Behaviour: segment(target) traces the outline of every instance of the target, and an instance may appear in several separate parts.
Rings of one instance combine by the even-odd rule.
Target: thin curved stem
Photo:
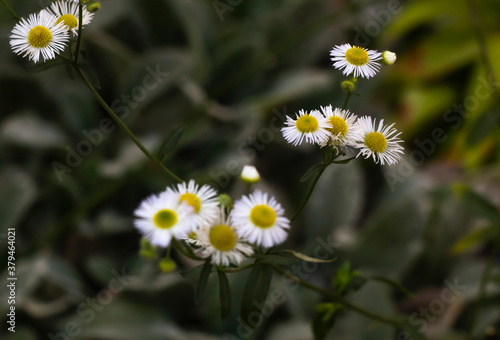
[[[93,94],[97,100],[105,110],[111,117],[130,138],[137,146],[150,160],[158,165],[167,175],[179,183],[184,181],[176,175],[166,167],[155,157],[149,152],[146,148],[131,131],[115,112],[110,108],[106,102],[100,95],[82,71],[77,65],[74,65],[77,71],[87,86]]]
[[[1,2],[7,10],[8,10],[12,17],[18,21],[22,20],[21,19],[17,14],[10,6],[5,0],[0,0]]]
[[[78,30],[78,34],[76,47],[75,52],[75,64],[78,65],[79,54],[80,52],[80,48],[82,36],[82,30],[83,22],[82,24],[83,16],[83,3],[81,2],[79,2],[79,11]]]
[[[345,110],[351,97],[353,94],[352,92],[348,92],[342,108],[342,110]]]
[[[299,284],[303,287],[313,291],[337,303],[342,304],[345,308],[349,309],[369,318],[392,326],[398,329],[402,329],[401,323],[396,319],[389,317],[377,314],[371,311],[367,310],[328,290],[317,286],[307,281],[301,279],[290,272],[282,268],[277,265],[273,264],[272,267],[278,272],[284,275],[289,279]]]

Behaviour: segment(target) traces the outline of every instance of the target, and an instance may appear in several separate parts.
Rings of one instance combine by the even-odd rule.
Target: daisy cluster
[[[38,13],[30,14],[27,19],[23,18],[16,24],[12,31],[10,38],[10,44],[13,52],[23,57],[27,57],[35,63],[53,59],[59,54],[64,51],[70,40],[71,36],[77,36],[79,24],[79,1],[71,0],[58,0]],[[90,12],[96,8],[91,1],[87,5],[82,7],[82,27],[89,24],[92,20],[94,13]]]
[[[288,116],[282,131],[285,140],[295,146],[305,143],[316,144],[322,147],[332,147],[338,151],[346,152],[350,147],[358,150],[357,157],[373,158],[374,162],[389,165],[396,164],[400,159],[403,152],[402,141],[399,137],[400,133],[392,125],[385,125],[383,119],[378,122],[368,116],[359,117],[348,110],[333,107],[331,105],[310,111],[300,110],[294,118]],[[342,88],[347,91],[350,96],[354,90],[357,77],[371,78],[380,68],[379,59],[388,66],[396,61],[396,55],[392,52],[386,51],[382,53],[346,44],[336,47],[331,51],[333,66],[338,69],[343,70],[344,74],[353,77],[352,80],[346,81],[342,84]]]
[[[150,196],[143,200],[135,211],[135,226],[152,246],[169,247],[173,239],[183,242],[201,259],[210,259],[212,264],[219,266],[238,265],[248,256],[252,255],[254,251],[253,246],[268,248],[280,244],[285,241],[288,235],[287,231],[290,226],[290,221],[284,216],[285,212],[275,198],[261,191],[257,190],[250,194],[242,197],[234,203],[234,208],[230,209],[227,203],[227,195],[218,196],[217,192],[208,185],[199,186],[193,179],[186,183],[181,183],[174,187],[170,187],[160,194]],[[247,168],[242,178],[250,177],[255,178],[256,169]]]

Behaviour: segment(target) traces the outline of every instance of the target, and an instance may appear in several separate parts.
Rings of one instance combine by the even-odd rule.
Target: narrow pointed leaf
[[[208,279],[212,269],[212,265],[209,259],[203,265],[198,281],[197,288],[196,286],[195,299],[196,303],[199,303],[208,283]]]
[[[305,182],[312,178],[316,177],[320,173],[324,170],[324,164],[316,164],[307,170],[300,180],[300,182]]]
[[[314,258],[301,253],[293,250],[284,250],[281,252],[289,253],[301,260],[308,262],[321,263],[330,263],[338,259],[336,258],[329,259],[327,260]]]
[[[253,268],[249,275],[248,279],[245,285],[243,295],[241,309],[241,317],[244,321],[248,320],[248,316],[253,312],[256,311],[260,313],[259,306],[266,300],[272,278],[273,272],[271,265],[264,265]]]
[[[219,287],[219,296],[221,312],[221,318],[222,320],[226,319],[230,312],[231,306],[231,292],[229,282],[226,273],[222,271],[218,271]]]

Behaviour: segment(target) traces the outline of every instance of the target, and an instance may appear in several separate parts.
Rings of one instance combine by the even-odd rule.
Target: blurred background
[[[466,0],[373,1],[293,0],[280,1],[104,0],[91,25],[84,29],[83,44],[93,83],[100,85],[100,93],[151,151],[157,153],[165,136],[183,127],[184,135],[165,164],[180,176],[211,184],[221,192],[239,197],[245,190],[238,178],[243,164],[256,165],[263,179],[258,186],[279,198],[290,217],[304,196],[308,185],[298,181],[309,167],[321,161],[321,153],[314,147],[295,148],[285,142],[279,130],[286,115],[327,105],[342,106],[345,97],[340,88],[342,73],[332,68],[329,53],[333,46],[348,43],[382,51],[396,51],[399,60],[370,80],[360,79],[348,107],[358,115],[370,115],[395,124],[405,142],[405,160],[396,166],[383,167],[363,159],[328,168],[284,246],[311,255],[321,242],[334,242],[337,261],[304,273],[315,284],[327,287],[344,260],[366,275],[383,275],[399,281],[416,294],[413,299],[382,283],[370,282],[347,297],[368,309],[388,315],[402,314],[430,339],[465,339],[483,270],[494,248],[500,203],[499,97],[491,85],[500,80],[500,3],[496,0],[475,1],[482,35],[477,36]],[[223,323],[219,317],[217,283],[211,280],[203,304],[195,305],[193,283],[179,274],[198,264],[174,255],[179,269],[169,274],[160,273],[155,262],[139,257],[139,235],[133,226],[133,211],[142,199],[173,184],[108,118],[85,85],[62,65],[44,71],[11,52],[8,39],[15,22],[3,7],[0,11],[0,216],[0,305],[1,339],[280,339],[299,340],[312,338],[311,324],[316,304],[323,301],[318,295],[302,289],[291,291],[276,275],[271,289],[283,289],[287,298],[253,331],[243,331],[237,315],[247,271],[230,275],[233,298],[232,312]],[[394,329],[346,311],[326,338],[339,340],[412,339]],[[476,339],[500,339],[499,257],[493,259],[485,298],[476,323]],[[7,332],[7,228],[16,228],[17,302],[16,333]],[[15,0],[10,3],[23,18],[49,4],[42,1]],[[485,67],[479,42],[483,38],[492,67]]]

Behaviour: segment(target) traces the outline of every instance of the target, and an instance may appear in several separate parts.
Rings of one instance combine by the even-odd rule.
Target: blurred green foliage
[[[388,170],[362,160],[327,168],[303,215],[294,224],[286,247],[311,255],[319,244],[332,240],[338,245],[333,255],[341,261],[321,265],[306,278],[327,287],[345,259],[366,275],[384,275],[404,283],[417,296],[412,299],[380,282],[368,282],[350,298],[358,304],[382,314],[414,314],[431,339],[464,339],[481,275],[496,233],[473,234],[480,230],[500,227],[484,209],[464,209],[475,205],[477,194],[495,210],[500,206],[499,96],[489,80],[500,81],[500,3],[496,0],[476,1],[477,13],[494,73],[485,68],[466,1],[438,0],[400,1],[247,0],[220,14],[212,1],[178,0],[147,1],[131,0],[103,1],[102,9],[84,32],[84,50],[101,86],[100,92],[151,151],[159,152],[164,137],[182,125],[184,133],[177,148],[164,161],[179,176],[211,183],[222,192],[238,197],[246,188],[237,178],[244,164],[255,163],[261,174],[260,187],[275,194],[290,216],[300,203],[307,186],[299,181],[306,169],[322,160],[313,147],[291,148],[278,131],[284,116],[326,105],[342,106],[344,96],[339,87],[344,77],[330,66],[329,51],[334,45],[349,42],[380,50],[388,49],[398,53],[398,61],[371,80],[360,80],[349,108],[359,115],[367,114],[396,123],[405,141],[406,161]],[[9,51],[9,36],[15,22],[3,8],[0,12],[0,247],[2,260],[6,256],[6,228],[17,228],[17,333],[11,334],[1,327],[1,339],[43,339],[59,333],[73,339],[220,339],[224,333],[240,336],[239,308],[248,271],[228,275],[233,295],[231,313],[221,322],[216,275],[211,276],[202,305],[195,305],[193,285],[178,274],[198,264],[177,256],[178,270],[164,275],[153,263],[139,256],[140,239],[132,224],[132,212],[144,197],[173,183],[134,146],[118,128],[101,128],[106,115],[81,82],[70,78],[63,67],[28,72],[28,62]],[[270,289],[283,289],[286,299],[248,338],[261,339],[311,339],[311,322],[321,298],[306,290],[291,291],[275,276]],[[394,330],[348,311],[340,317],[326,339],[394,339]],[[476,330],[477,334],[498,330],[498,289],[500,273],[497,260]],[[417,314],[441,296],[447,281],[467,286],[454,302],[430,319]],[[42,1],[15,0],[10,4],[23,18],[47,4]],[[143,94],[144,78],[156,68],[170,74]],[[0,289],[0,319],[5,327],[8,291],[3,283]],[[87,139],[93,150],[79,160],[68,155]],[[69,167],[60,181],[53,168],[56,161]],[[461,182],[473,195],[459,195],[454,183]],[[112,291],[110,283],[122,277],[121,289]],[[0,263],[2,281],[6,276],[6,261]]]

